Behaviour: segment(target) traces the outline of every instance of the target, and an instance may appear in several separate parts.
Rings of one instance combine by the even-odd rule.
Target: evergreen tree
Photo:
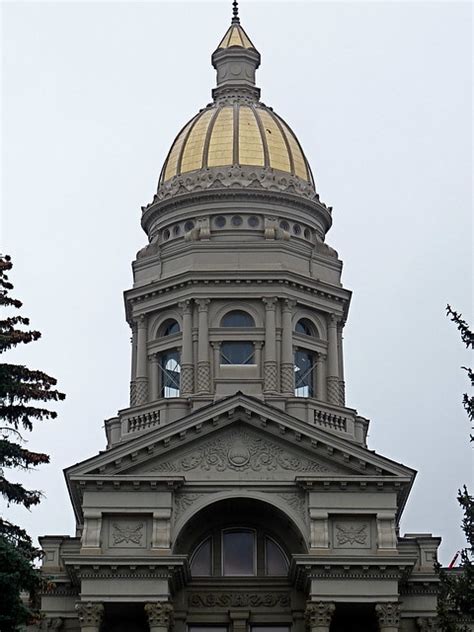
[[[40,491],[27,489],[22,484],[8,480],[6,470],[28,470],[50,460],[47,454],[30,451],[24,447],[23,431],[32,431],[34,421],[56,418],[57,413],[43,407],[42,403],[63,400],[65,396],[54,388],[56,380],[39,370],[29,370],[26,366],[0,362],[0,494],[8,504],[15,503],[28,508],[39,503],[42,495]],[[30,619],[33,613],[22,601],[20,593],[25,592],[33,595],[41,580],[34,564],[41,554],[33,545],[32,540],[24,530],[0,516],[0,632],[13,632]],[[0,320],[0,353],[4,353],[20,344],[26,344],[40,339],[40,332],[28,329],[29,319],[19,315],[7,316],[2,313]],[[13,287],[6,274],[12,267],[11,257],[0,255],[0,307],[17,311],[23,304],[7,294]]]
[[[458,567],[451,569],[444,569],[438,564],[438,570],[440,578],[440,588],[438,604],[438,614],[443,632],[457,632],[468,629],[462,620],[474,620],[474,498],[464,485],[463,490],[459,490],[457,498],[463,512],[462,528],[466,537],[467,545],[460,553],[460,563]],[[460,333],[462,341],[468,349],[474,349],[474,334],[470,329],[468,323],[455,311],[448,304],[446,313],[456,325]],[[462,402],[471,424],[471,429],[474,422],[474,396],[464,393]],[[471,368],[463,367],[467,373],[472,387],[474,385],[474,373]],[[474,436],[470,435],[470,440],[474,442]]]

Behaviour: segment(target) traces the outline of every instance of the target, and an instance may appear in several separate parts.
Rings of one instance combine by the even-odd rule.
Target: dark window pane
[[[314,354],[305,350],[298,350],[295,354],[295,364],[294,368],[295,374],[295,396],[300,397],[313,397],[314,391],[313,385],[314,383],[314,371],[315,367]]]
[[[268,575],[286,575],[288,571],[288,564],[286,558],[278,545],[270,538],[265,538],[265,573]]]
[[[242,576],[250,576],[255,574],[255,566],[254,562],[255,550],[255,535],[253,531],[246,531],[241,530],[237,531],[224,531],[222,540],[223,556],[223,575]]]
[[[250,629],[253,632],[290,632],[292,626],[286,625],[252,625]]]
[[[312,325],[308,319],[300,319],[297,323],[295,329],[296,332],[302,334],[310,336],[314,336]]]
[[[244,342],[237,341],[233,342],[224,342],[221,346],[221,363],[224,364],[240,365],[245,364],[253,364],[254,358],[254,345],[250,342]]]
[[[189,625],[187,628],[188,632],[227,632],[228,630],[227,626],[217,626],[207,625]]]
[[[222,318],[221,325],[223,327],[254,327],[255,325],[253,318],[247,313],[238,309],[233,311],[229,312]]]
[[[180,328],[178,322],[174,320],[171,319],[166,321],[165,322],[162,327],[162,331],[161,335],[166,336],[174,334],[179,332]]]
[[[179,352],[175,351],[172,351],[161,354],[160,359],[161,387],[161,397],[168,398],[179,397],[180,393],[180,359]]]
[[[193,576],[212,576],[212,559],[211,538],[208,538],[200,544],[193,555],[191,562],[191,572]]]

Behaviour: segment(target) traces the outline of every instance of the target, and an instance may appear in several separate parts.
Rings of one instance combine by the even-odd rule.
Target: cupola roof
[[[310,167],[297,138],[287,123],[271,109],[260,102],[260,90],[255,84],[255,73],[260,64],[260,55],[240,23],[237,2],[234,2],[231,24],[212,56],[212,63],[217,72],[217,85],[212,94],[214,101],[193,117],[182,129],[174,140],[162,169],[158,186],[158,196],[164,195],[168,197],[181,188],[175,184],[182,176],[196,177],[199,181],[208,176],[209,181],[220,175],[215,171],[224,168],[250,168],[254,170],[257,178],[286,178],[283,185],[302,191],[306,197],[316,194]]]

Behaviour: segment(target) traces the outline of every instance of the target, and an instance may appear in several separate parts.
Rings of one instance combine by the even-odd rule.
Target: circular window
[[[253,227],[257,227],[259,224],[259,218],[256,216],[251,216],[248,218],[248,222],[249,226]]]
[[[297,224],[294,224],[293,227],[293,233],[296,235],[300,235],[302,231],[301,226]]]
[[[231,222],[233,226],[237,227],[241,226],[241,225],[243,221],[241,216],[237,215],[236,215],[232,217]]]
[[[181,230],[181,229],[179,225],[175,225],[173,229],[173,232],[175,236],[178,236],[180,234]]]
[[[223,216],[218,216],[215,220],[215,224],[218,228],[222,228],[225,226],[226,222],[226,218]]]
[[[192,221],[187,221],[184,226],[185,231],[187,231],[187,232],[193,229],[194,227],[194,222]]]
[[[286,231],[289,231],[289,225],[287,221],[281,221],[280,224],[280,228]]]
[[[163,232],[163,238],[164,240],[168,240],[170,237],[170,231],[167,229],[166,228]]]

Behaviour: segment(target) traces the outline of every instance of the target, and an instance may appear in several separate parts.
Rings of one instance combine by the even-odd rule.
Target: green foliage
[[[466,537],[467,545],[460,553],[460,563],[458,567],[451,569],[443,569],[439,564],[437,568],[440,578],[440,589],[438,603],[438,614],[442,632],[461,632],[468,629],[462,622],[466,620],[474,620],[474,497],[470,495],[466,486],[458,492],[457,499],[463,511],[462,528]],[[461,338],[468,349],[474,348],[474,335],[460,313],[455,312],[448,304],[446,313],[456,325],[460,332]],[[474,397],[465,393],[463,397],[463,404],[472,426],[474,419]],[[471,385],[474,386],[474,373],[471,368],[462,367],[467,372]],[[471,434],[471,442],[474,438]]]
[[[39,503],[42,495],[40,491],[27,489],[20,483],[8,480],[6,470],[27,470],[50,461],[47,454],[30,451],[23,446],[25,442],[20,431],[32,431],[34,421],[56,418],[57,413],[41,406],[36,406],[34,402],[46,402],[63,400],[65,396],[54,388],[57,380],[40,371],[29,369],[23,365],[0,363],[0,494],[7,502],[22,505],[28,508]],[[33,618],[35,612],[21,600],[21,593],[28,593],[33,597],[41,582],[39,571],[35,567],[35,561],[41,557],[41,551],[33,546],[31,539],[24,530],[0,517],[0,632],[13,632]],[[17,315],[0,318],[0,353],[13,349],[19,344],[27,344],[40,338],[40,332],[22,328],[29,326],[29,319]],[[17,299],[12,298],[7,294],[13,287],[6,274],[12,267],[10,256],[0,256],[0,308],[21,309],[22,303]]]

